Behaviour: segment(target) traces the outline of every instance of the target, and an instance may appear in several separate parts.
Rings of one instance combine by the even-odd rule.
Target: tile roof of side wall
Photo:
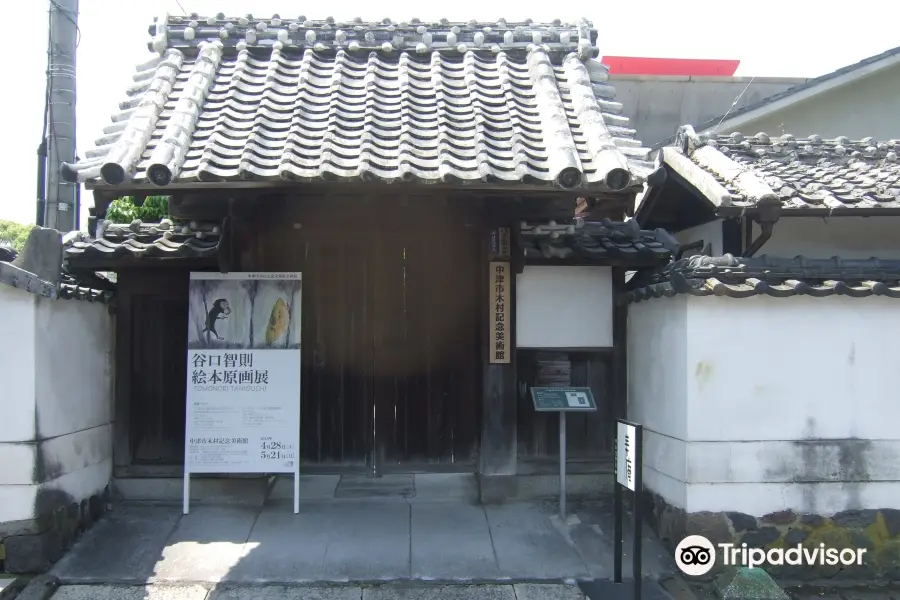
[[[816,135],[798,139],[791,135],[769,136],[763,133],[747,136],[737,133],[715,136],[696,134],[691,126],[682,126],[675,146],[662,149],[662,160],[701,191],[719,211],[752,209],[767,199],[780,200],[782,209],[793,215],[887,214],[900,211],[900,140],[850,139],[844,136],[829,140]]]
[[[878,296],[900,299],[900,261],[875,259],[814,259],[801,256],[790,258],[762,256],[749,258],[726,255],[720,257],[694,256],[673,261],[659,270],[639,272],[629,283],[623,299],[630,303],[659,298],[667,298],[682,294],[703,297],[713,296],[735,298],[745,298],[763,295],[781,298],[805,295],[815,297],[844,296],[855,298]]]
[[[247,180],[283,181],[362,180],[514,184],[543,184],[562,189],[613,192],[639,188],[654,166],[617,104],[606,67],[596,61],[596,32],[589,22],[544,24],[500,22],[374,23],[250,17],[229,19],[220,14],[214,17],[165,17],[158,19],[151,47],[159,56],[139,68],[128,96],[96,145],[79,164],[62,166],[64,177],[96,187],[124,186],[145,187]]]

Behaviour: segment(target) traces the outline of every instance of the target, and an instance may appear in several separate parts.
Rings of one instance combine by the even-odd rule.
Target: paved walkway
[[[475,582],[480,583],[548,582],[612,578],[612,508],[605,502],[576,503],[571,509],[581,523],[562,527],[552,517],[557,509],[555,503],[526,503],[491,506],[397,498],[383,499],[339,499],[303,501],[299,515],[293,515],[291,502],[277,502],[258,507],[197,506],[185,517],[173,506],[121,506],[95,525],[52,570],[64,584],[122,584],[171,583],[208,585],[221,583],[244,584],[375,583],[393,581]],[[674,565],[656,540],[647,533],[644,545],[645,575],[654,578],[674,573]],[[630,576],[630,557],[625,557],[625,576]],[[626,527],[626,549],[630,548],[630,527]]]
[[[145,586],[105,586],[89,585],[60,587],[51,600],[584,600],[584,596],[576,585],[546,584],[424,586],[400,586],[393,584],[369,587],[351,586],[327,587],[269,586],[217,586],[210,588],[198,585],[160,585]]]

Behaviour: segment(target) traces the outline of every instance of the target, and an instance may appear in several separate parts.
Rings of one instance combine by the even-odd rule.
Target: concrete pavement
[[[432,581],[454,583],[560,582],[565,580],[608,579],[612,576],[612,509],[606,501],[574,503],[570,510],[581,521],[570,527],[554,526],[555,503],[522,503],[486,506],[457,501],[438,502],[399,498],[304,500],[299,516],[292,513],[291,502],[276,502],[260,507],[236,506],[196,506],[186,517],[174,506],[119,506],[87,533],[51,571],[64,585],[81,583],[142,585],[147,583],[214,584],[283,584],[342,583],[371,584],[388,581]],[[644,551],[645,576],[656,578],[674,573],[675,567],[652,534],[645,534]],[[625,575],[629,576],[631,559],[625,556]],[[626,527],[626,550],[630,549],[630,527]]]
[[[193,584],[157,584],[145,586],[72,585],[60,587],[51,600],[581,600],[585,598],[576,585],[554,584],[474,585],[403,585],[391,584],[367,587],[357,586],[337,586],[321,587],[276,585],[272,586],[232,586],[224,585],[209,587]]]

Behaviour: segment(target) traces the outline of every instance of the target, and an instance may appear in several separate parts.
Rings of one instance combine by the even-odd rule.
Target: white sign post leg
[[[560,460],[560,473],[559,504],[559,515],[562,524],[566,524],[566,415],[565,411],[559,411],[559,424],[560,448],[559,452]]]
[[[185,469],[183,480],[183,514],[185,515],[189,514],[190,483],[190,475],[189,470]]]
[[[300,478],[299,459],[297,459],[297,467],[294,474],[294,514],[299,514],[300,488]],[[298,453],[299,455],[299,448]]]

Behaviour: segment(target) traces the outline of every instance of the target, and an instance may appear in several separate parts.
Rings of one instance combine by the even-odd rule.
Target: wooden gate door
[[[374,250],[374,403],[375,417],[374,440],[376,466],[381,470],[474,470],[479,449],[481,414],[481,380],[479,300],[481,295],[477,225],[453,214],[420,215],[408,221],[399,216],[380,224]]]
[[[377,473],[396,471],[475,470],[480,440],[481,384],[479,297],[481,286],[477,220],[451,216],[433,208],[424,213],[403,208],[391,208],[377,202],[371,211],[354,210],[354,226],[332,217],[326,220],[343,223],[340,233],[306,220],[300,265],[303,271],[303,390],[301,425],[302,456],[305,462],[344,468],[356,466]]]

